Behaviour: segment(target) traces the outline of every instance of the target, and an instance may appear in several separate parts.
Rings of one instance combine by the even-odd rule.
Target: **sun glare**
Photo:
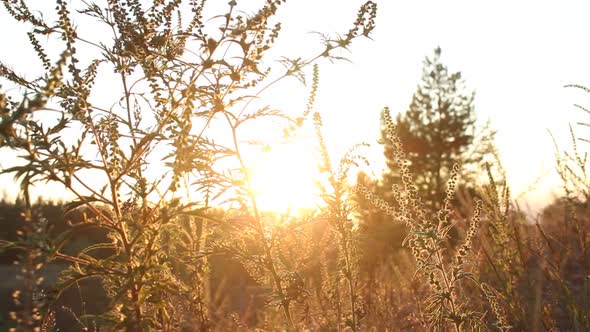
[[[283,213],[287,211],[296,211],[300,209],[313,207],[320,202],[314,180],[320,176],[314,158],[314,150],[302,141],[274,146],[269,151],[261,152],[259,157],[251,169],[252,184],[259,208],[264,211],[271,211]]]

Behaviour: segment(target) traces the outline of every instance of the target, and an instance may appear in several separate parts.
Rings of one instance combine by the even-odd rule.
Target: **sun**
[[[251,178],[253,190],[260,210],[282,213],[316,206],[320,201],[317,188],[314,181],[320,177],[316,163],[314,149],[303,140],[296,141],[271,147],[268,151],[261,152],[251,170]]]

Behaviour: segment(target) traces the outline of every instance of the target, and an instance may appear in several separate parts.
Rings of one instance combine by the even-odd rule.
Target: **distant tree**
[[[447,67],[441,63],[441,49],[436,47],[433,56],[425,58],[421,80],[406,112],[398,114],[396,121],[397,130],[410,164],[410,168],[419,191],[426,205],[434,211],[438,210],[445,196],[446,186],[453,164],[460,163],[463,169],[461,177],[463,183],[472,183],[486,154],[493,151],[493,140],[494,134],[487,125],[481,128],[477,128],[474,104],[474,93],[466,88],[460,72],[450,72]],[[383,146],[388,169],[383,176],[382,190],[389,192],[393,184],[400,183],[399,175],[392,161],[392,147],[390,142],[382,138],[380,142]]]
[[[441,49],[436,47],[433,56],[425,58],[421,80],[407,111],[399,114],[395,120],[397,131],[409,162],[412,176],[427,209],[434,214],[439,210],[446,194],[447,183],[453,164],[460,163],[462,167],[459,188],[470,191],[474,188],[476,176],[480,174],[486,154],[494,152],[493,140],[494,132],[487,126],[477,127],[474,106],[474,93],[466,88],[459,72],[452,72],[440,61]],[[357,195],[356,199],[359,205],[360,229],[363,235],[363,264],[368,272],[381,265],[381,261],[397,254],[401,249],[401,243],[407,232],[405,225],[391,222],[391,217],[369,202],[361,195]],[[380,142],[383,146],[387,168],[379,181],[360,174],[356,182],[375,193],[392,206],[397,206],[392,190],[393,185],[401,185],[399,170],[393,159],[394,148],[390,140],[386,139],[386,127],[382,126]],[[466,212],[472,209],[468,206]]]

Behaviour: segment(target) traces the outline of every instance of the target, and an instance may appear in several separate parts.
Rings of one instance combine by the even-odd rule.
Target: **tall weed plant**
[[[210,18],[203,18],[205,1],[107,1],[103,3],[83,2],[74,7],[62,0],[55,1],[56,22],[46,22],[43,15],[23,1],[6,1],[2,4],[10,16],[29,28],[28,38],[43,69],[34,79],[27,79],[5,64],[0,64],[0,74],[10,89],[17,88],[21,96],[3,92],[1,100],[1,146],[18,151],[24,164],[5,169],[2,173],[12,173],[20,182],[25,201],[30,202],[30,186],[46,182],[58,182],[77,198],[64,209],[66,214],[83,210],[83,217],[60,236],[44,239],[42,249],[34,244],[6,242],[4,247],[19,247],[28,253],[21,260],[30,266],[34,260],[65,261],[71,266],[61,277],[55,293],[48,300],[59,298],[62,292],[86,279],[98,279],[111,300],[107,311],[90,317],[76,317],[84,329],[94,326],[115,330],[176,330],[190,328],[204,331],[212,328],[207,299],[207,257],[225,251],[240,261],[255,278],[271,288],[270,305],[276,305],[283,314],[282,326],[294,330],[297,322],[293,316],[293,302],[300,298],[296,274],[284,260],[281,245],[281,231],[265,222],[254,195],[248,165],[243,155],[242,128],[247,124],[271,117],[288,118],[267,105],[253,106],[261,93],[290,76],[305,82],[305,69],[323,58],[337,60],[338,49],[346,49],[355,38],[369,36],[374,27],[376,6],[371,0],[361,7],[351,29],[334,37],[325,36],[316,55],[309,58],[281,59],[282,70],[268,65],[266,54],[273,46],[282,29],[276,15],[284,0],[268,0],[251,15],[242,13],[235,1],[229,1],[224,12]],[[93,244],[75,253],[65,253],[63,248],[85,228],[107,230],[107,241]],[[14,317],[25,328],[40,327],[52,309],[40,312],[24,299],[23,315]],[[105,72],[111,72],[119,90],[111,105],[94,88]],[[211,202],[220,197],[230,197],[236,210],[218,219],[210,215]],[[240,228],[239,245],[235,246],[230,237],[207,239],[226,227]],[[77,19],[101,30],[104,34],[85,36],[76,23]],[[27,225],[39,223],[28,204],[23,219]],[[227,129],[226,137],[216,137],[211,127],[222,123]],[[34,292],[36,281],[28,271],[25,291]],[[27,240],[36,232],[26,230],[23,234]],[[108,252],[106,257],[97,258],[97,251]],[[57,55],[53,48],[58,41],[61,49]],[[295,127],[301,123],[287,119]]]

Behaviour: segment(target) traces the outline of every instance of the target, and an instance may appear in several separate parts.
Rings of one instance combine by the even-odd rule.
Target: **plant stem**
[[[253,211],[255,224],[255,228],[264,246],[265,262],[266,266],[270,272],[278,294],[281,300],[281,306],[287,322],[289,331],[294,329],[294,325],[290,311],[290,301],[287,299],[283,290],[281,279],[277,271],[271,249],[272,244],[266,239],[259,212],[257,205],[257,201],[252,189],[251,181],[248,170],[240,151],[237,135],[236,126],[232,124],[231,120],[227,114],[225,114],[227,120],[230,125],[232,132],[232,136],[236,157],[240,164],[241,169],[244,175],[248,194]]]

